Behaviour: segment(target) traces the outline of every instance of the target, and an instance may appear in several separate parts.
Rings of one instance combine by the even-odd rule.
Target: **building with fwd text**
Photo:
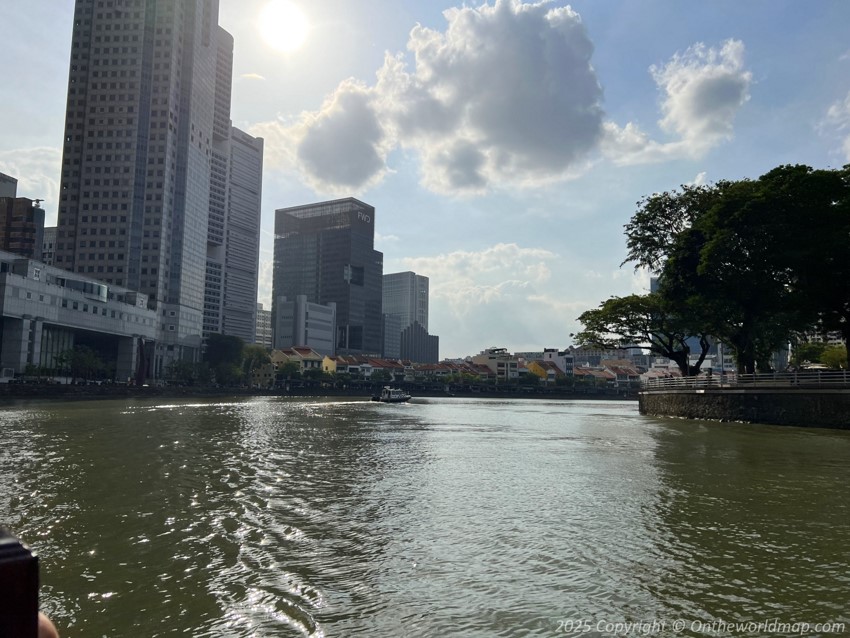
[[[76,0],[72,40],[55,257],[55,265],[100,281],[142,292],[159,319],[151,372],[159,377],[167,363],[177,359],[195,360],[200,353],[207,293],[208,247],[214,261],[228,267],[226,244],[228,235],[210,240],[210,226],[227,214],[229,187],[219,191],[232,174],[232,131],[229,118],[233,40],[218,24],[218,0]],[[238,318],[252,332],[257,281],[254,274],[246,316]],[[226,285],[212,303],[227,303]],[[217,308],[221,325],[227,328],[226,313]],[[257,178],[244,180],[256,189]],[[255,159],[250,170],[259,171]],[[238,285],[248,287],[240,276]]]
[[[311,303],[326,305],[334,302],[336,310],[336,354],[380,354],[382,346],[382,285],[383,253],[374,250],[375,211],[373,207],[353,198],[337,200],[276,210],[275,225],[273,288],[273,326],[276,326],[277,305],[282,296],[292,301],[302,294]]]

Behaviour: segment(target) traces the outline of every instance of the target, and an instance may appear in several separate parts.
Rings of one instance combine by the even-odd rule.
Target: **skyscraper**
[[[226,218],[231,155],[229,115],[233,38],[218,26],[218,0],[115,0],[111,2],[76,0],[72,39],[55,265],[147,294],[160,319],[153,372],[159,376],[167,363],[177,358],[194,359],[200,353],[209,251],[228,241],[225,232],[220,244],[210,240],[210,229],[218,220],[213,196],[221,195]],[[222,184],[212,178],[214,167],[218,170],[224,156],[224,192],[213,191]],[[255,299],[248,304],[251,314]]]
[[[338,354],[381,354],[382,317],[381,313],[383,254],[374,250],[375,211],[373,207],[353,198],[337,200],[276,210],[273,285],[273,315],[276,319],[276,304],[282,296],[292,300],[303,294],[309,303],[336,304],[336,350]]]
[[[416,320],[426,331],[428,327],[429,278],[412,272],[408,271],[398,273],[386,274],[383,278],[383,314],[398,316],[401,322],[401,330],[407,328]]]
[[[439,341],[438,337],[428,334],[429,294],[429,278],[409,271],[383,275],[383,312],[385,316],[384,353],[387,357],[407,359],[423,363],[436,363],[438,359]]]

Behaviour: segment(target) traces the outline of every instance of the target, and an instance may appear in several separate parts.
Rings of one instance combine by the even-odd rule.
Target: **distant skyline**
[[[232,124],[265,139],[261,272],[258,301],[270,308],[274,210],[350,195],[376,207],[376,250],[384,252],[384,273],[411,270],[430,279],[430,332],[440,335],[441,357],[465,356],[495,345],[521,352],[568,346],[579,314],[611,296],[648,291],[649,276],[619,265],[625,254],[623,228],[643,196],[685,184],[758,176],[780,164],[800,162],[824,169],[850,163],[850,3],[843,0],[682,3],[675,0],[525,3],[507,0],[474,5],[420,0],[371,0],[367,5],[341,0],[297,1],[307,26],[299,32],[274,27],[274,11],[259,22],[266,0],[221,1],[220,24],[235,37]],[[0,171],[18,178],[18,196],[43,199],[48,226],[56,222],[73,3],[36,0],[6,7],[0,53],[4,62]]]

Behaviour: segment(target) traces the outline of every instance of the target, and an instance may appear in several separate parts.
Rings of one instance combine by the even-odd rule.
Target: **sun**
[[[271,0],[262,9],[259,18],[259,30],[264,41],[273,48],[282,52],[291,52],[297,50],[305,41],[310,29],[310,25],[304,12],[295,4],[287,0]]]

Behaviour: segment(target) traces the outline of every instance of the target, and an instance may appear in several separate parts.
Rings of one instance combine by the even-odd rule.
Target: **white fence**
[[[811,371],[762,373],[748,374],[729,373],[672,378],[650,379],[642,383],[642,389],[648,391],[733,388],[772,388],[795,389],[830,388],[850,388],[850,374],[847,370],[831,371],[813,370]]]

